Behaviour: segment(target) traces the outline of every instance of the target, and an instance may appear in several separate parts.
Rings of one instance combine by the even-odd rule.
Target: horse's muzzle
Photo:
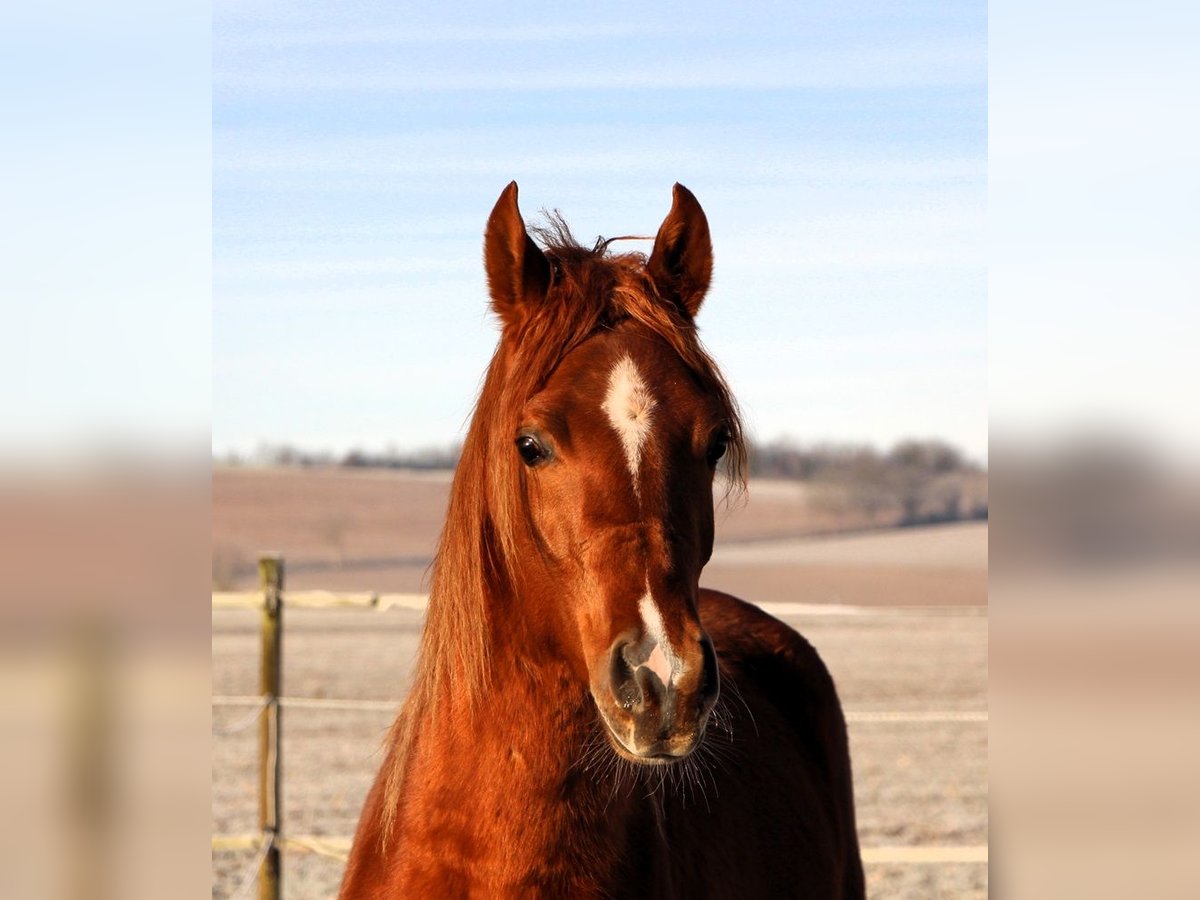
[[[593,692],[602,716],[619,751],[632,760],[652,764],[682,759],[691,753],[702,740],[707,719],[719,693],[719,677],[716,656],[708,635],[702,635],[693,648],[666,662],[657,648],[646,643],[619,640],[611,647],[604,684],[593,685]]]

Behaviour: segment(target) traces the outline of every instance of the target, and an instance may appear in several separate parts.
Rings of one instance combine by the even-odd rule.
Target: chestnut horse
[[[452,486],[413,686],[388,740],[386,758],[362,814],[341,890],[342,898],[588,897],[862,898],[864,887],[856,834],[846,728],[832,679],[811,645],[785,624],[732,596],[699,587],[700,572],[713,551],[713,477],[724,455],[733,483],[742,485],[743,440],[736,407],[720,374],[697,340],[694,319],[709,286],[713,258],[706,218],[694,196],[679,184],[649,257],[580,246],[557,217],[533,239],[526,233],[513,182],[505,189],[486,224],[485,265],[493,309],[502,322],[502,337],[485,379]]]

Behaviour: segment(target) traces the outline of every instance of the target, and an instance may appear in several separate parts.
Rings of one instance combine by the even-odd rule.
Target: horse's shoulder
[[[814,647],[796,630],[753,605],[720,591],[701,589],[699,603],[700,622],[713,641],[720,664],[723,694],[730,687],[735,698],[725,710],[737,720],[744,710],[750,719],[733,725],[737,734],[754,734],[758,740],[751,745],[760,760],[789,760],[782,745],[802,750],[803,759],[813,767],[796,766],[793,758],[783,772],[773,769],[772,791],[781,790],[783,784],[803,770],[819,773],[819,793],[844,843],[844,896],[863,897],[862,872],[857,850],[846,724],[832,676]]]
[[[701,622],[713,641],[718,653],[724,652],[728,656],[740,658],[763,655],[776,657],[802,664],[807,660],[816,658],[816,651],[806,639],[793,628],[754,605],[724,592],[701,588],[699,610]]]
[[[738,678],[740,683],[753,682],[778,706],[792,707],[797,704],[830,707],[836,718],[841,719],[833,681],[825,664],[814,647],[795,629],[754,605],[726,593],[709,589],[700,589],[700,621],[711,638],[723,669]]]

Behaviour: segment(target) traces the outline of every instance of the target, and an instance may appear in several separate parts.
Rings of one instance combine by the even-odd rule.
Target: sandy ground
[[[819,538],[791,537],[741,542],[729,541],[719,543],[704,573],[703,584],[758,602],[788,602],[874,606],[985,606],[987,602],[987,524],[968,523]]]
[[[717,554],[702,580],[760,602],[864,605],[856,612],[831,606],[783,617],[812,641],[829,664],[849,714],[860,832],[864,847],[985,845],[988,837],[987,721],[854,721],[855,713],[987,711],[986,524],[888,531],[820,539],[798,536],[817,529],[801,492],[782,487],[752,492],[750,502],[721,521]],[[221,473],[214,479],[213,542],[244,554],[242,585],[252,584],[253,554],[263,548],[282,550],[289,560],[289,586],[417,590],[441,519],[447,484],[445,477],[397,477],[391,473],[238,473]],[[404,693],[421,622],[419,613],[396,609],[386,612],[288,610],[285,628],[285,693],[289,696],[369,699],[398,704]],[[379,762],[378,749],[393,715],[388,710],[292,710],[284,716],[285,832],[348,837]],[[230,834],[254,832],[257,806],[256,730],[226,736],[215,732],[244,716],[245,709],[214,706],[212,832]],[[882,898],[986,898],[987,864],[868,864],[870,896]],[[248,695],[256,688],[258,635],[255,613],[222,611],[213,613],[213,695]],[[284,896],[292,900],[332,897],[341,876],[340,862],[311,854],[286,853]],[[213,852],[213,897],[231,897],[252,853]],[[334,514],[342,516],[340,549],[320,524]]]

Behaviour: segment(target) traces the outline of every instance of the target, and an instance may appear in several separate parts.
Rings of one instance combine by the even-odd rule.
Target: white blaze
[[[613,367],[609,376],[607,394],[602,406],[621,441],[635,490],[638,491],[638,478],[642,449],[650,431],[652,413],[656,404],[632,359],[626,354]]]
[[[621,442],[636,495],[640,493],[638,476],[643,448],[650,432],[656,402],[631,357],[626,354],[615,363],[609,375],[607,392],[602,407]],[[679,663],[668,639],[660,612],[646,585],[648,590],[639,602],[639,610],[646,633],[655,644],[644,665],[656,674],[665,686],[669,683]]]
[[[654,643],[654,647],[648,659],[644,665],[656,674],[664,685],[670,684],[672,676],[677,667],[677,658],[666,635],[662,617],[651,595],[648,591],[639,602],[639,610],[646,632]]]

